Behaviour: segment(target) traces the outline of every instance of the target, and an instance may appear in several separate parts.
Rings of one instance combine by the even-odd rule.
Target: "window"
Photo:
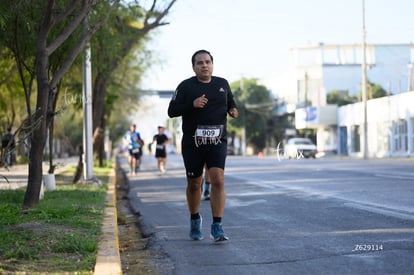
[[[393,136],[394,144],[393,152],[407,152],[408,150],[408,144],[407,125],[407,121],[403,119],[399,119],[401,120],[394,121],[392,127]]]
[[[358,125],[354,125],[352,126],[351,127],[351,144],[352,152],[360,152],[360,126]]]

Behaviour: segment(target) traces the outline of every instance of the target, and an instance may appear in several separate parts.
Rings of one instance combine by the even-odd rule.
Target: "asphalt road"
[[[289,160],[270,157],[228,157],[225,177],[227,196],[223,227],[230,238],[229,242],[217,246],[208,238],[211,221],[209,201],[202,201],[203,231],[206,238],[201,241],[189,240],[189,217],[186,204],[184,172],[180,155],[168,155],[168,172],[162,176],[157,173],[154,156],[144,156],[144,161],[139,175],[129,179],[129,196],[133,208],[141,213],[140,222],[145,234],[152,238],[151,247],[163,256],[153,260],[162,274],[414,274],[414,160],[355,160],[334,158]]]

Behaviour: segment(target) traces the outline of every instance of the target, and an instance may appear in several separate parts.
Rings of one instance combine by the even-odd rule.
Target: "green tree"
[[[378,84],[373,83],[369,81],[368,80],[367,87],[367,94],[368,92],[367,98],[369,99],[373,99],[383,97],[388,95],[387,91],[380,85]],[[359,98],[362,99],[362,91],[359,91]]]
[[[261,151],[266,147],[266,143],[269,124],[269,120],[271,116],[272,102],[272,98],[269,90],[264,86],[258,83],[257,79],[251,79],[243,78],[239,81],[233,82],[231,86],[239,111],[239,119],[229,121],[229,129],[239,129],[236,133],[240,133],[241,128],[245,127],[246,143],[252,145],[256,151]]]
[[[20,82],[17,71],[17,67],[12,56],[12,53],[6,48],[2,48],[0,51],[0,133],[4,133],[6,129],[21,122],[22,115],[23,117],[25,113],[24,106],[20,103],[24,101],[24,93],[19,84]]]
[[[120,6],[114,17],[111,17],[107,28],[101,29],[94,38],[92,42],[94,43],[93,59],[100,62],[95,62],[95,73],[93,89],[93,127],[96,134],[94,137],[94,151],[98,153],[99,161],[101,165],[103,164],[104,142],[104,134],[107,123],[108,117],[113,109],[115,101],[123,94],[122,90],[129,91],[135,91],[141,76],[142,70],[145,66],[145,61],[138,59],[144,56],[144,43],[148,38],[150,32],[159,27],[168,24],[164,20],[176,0],[164,1],[162,6],[157,5],[157,1],[153,1],[152,5],[146,8],[138,4],[131,4],[127,6]]]
[[[330,104],[336,104],[339,106],[341,106],[358,102],[358,97],[356,96],[350,96],[348,91],[338,90],[331,90],[327,95],[327,103]],[[368,81],[367,89],[368,91],[368,99],[372,99],[387,96],[387,92],[385,90],[381,85],[373,83]],[[362,98],[362,91],[359,91],[359,98]]]
[[[150,38],[151,31],[168,23],[163,21],[176,0],[160,2],[155,0],[149,7],[143,7],[134,0],[125,5],[119,5],[117,9],[109,19],[105,27],[99,30],[93,37],[91,41],[92,57],[93,99],[93,121],[94,137],[93,141],[94,151],[98,157],[100,165],[103,165],[104,151],[104,134],[109,122],[114,121],[110,118],[116,108],[116,116],[122,115],[129,116],[130,112],[139,108],[139,98],[140,94],[138,88],[142,73],[151,63],[151,52],[145,48],[145,44]],[[76,67],[71,70],[70,79],[65,81],[66,88],[70,97],[82,98],[82,71]],[[119,124],[114,122],[110,128],[119,128]],[[82,104],[74,104],[81,110]],[[127,122],[124,128],[129,127]]]
[[[94,33],[104,25],[112,9],[117,5],[119,1],[101,1],[95,5],[94,1],[58,1],[52,0],[36,2],[25,0],[7,0],[1,2],[0,10],[5,12],[6,16],[3,17],[5,21],[4,27],[6,30],[2,37],[14,55],[25,92],[28,117],[25,123],[30,130],[29,174],[27,187],[23,204],[23,208],[29,208],[38,203],[42,176],[42,167],[43,153],[47,136],[47,130],[53,121],[60,83],[63,77]],[[32,113],[30,100],[33,80],[36,80],[36,100],[34,111]],[[83,21],[94,10],[94,20],[89,21],[89,28],[83,32]],[[76,39],[77,43],[71,43],[72,39]]]
[[[369,82],[368,84],[369,98],[370,99],[378,98],[382,97],[387,96],[387,92],[386,91],[381,85]]]
[[[119,99],[126,99],[122,95],[136,96],[136,89],[131,88],[137,84],[133,77],[121,77],[126,75],[121,65],[142,69],[136,62],[128,62],[128,58],[134,59],[134,51],[141,49],[148,31],[164,24],[161,19],[165,17],[175,0],[166,2],[165,9],[159,8],[159,1],[145,2],[150,4],[146,10],[135,1],[124,2],[125,6],[119,4],[120,0],[91,1],[73,0],[51,0],[36,2],[28,0],[6,0],[0,2],[0,46],[8,48],[15,61],[26,103],[27,119],[22,124],[30,136],[29,171],[28,183],[23,208],[29,208],[38,203],[42,174],[42,162],[48,128],[51,143],[53,134],[54,118],[61,113],[56,110],[60,90],[74,87],[77,92],[82,90],[78,83],[71,83],[66,74],[70,69],[80,80],[81,72],[77,68],[81,62],[79,56],[85,46],[110,17],[112,25],[108,25],[109,34],[118,33],[111,36],[102,31],[102,38],[97,36],[91,43],[105,47],[122,48],[123,52],[111,51],[108,57],[99,52],[92,51],[97,64],[102,64],[101,68],[97,66],[94,72],[95,78],[94,98],[99,98],[94,104],[94,118],[105,122]],[[129,87],[123,94],[118,91],[124,87]],[[116,16],[109,17],[116,8]],[[125,39],[134,35],[140,38]],[[136,70],[135,76],[139,76],[140,70]],[[83,23],[88,15],[88,24]],[[1,82],[0,89],[5,89]],[[71,123],[77,121],[68,119]]]
[[[2,124],[13,129],[15,135],[20,137],[20,141],[26,139],[30,132],[29,122],[23,118],[31,115],[33,101],[31,97],[35,84],[34,55],[34,45],[35,43],[32,29],[34,25],[33,20],[34,15],[37,11],[35,7],[28,7],[29,3],[22,1],[12,1],[0,1],[0,9],[2,16],[3,24],[1,25],[0,42],[2,61],[1,67],[4,74],[1,87],[2,98],[1,100],[5,107],[1,109],[2,119],[6,120]]]
[[[327,99],[326,99],[328,104],[335,104],[339,106],[341,106],[354,103],[358,101],[358,98],[355,96],[350,96],[348,91],[338,90],[331,90],[327,95]]]
[[[37,37],[35,62],[37,86],[37,92],[36,111],[34,114],[33,121],[38,121],[38,127],[36,127],[31,135],[31,140],[28,184],[23,205],[25,208],[29,208],[38,203],[39,197],[40,187],[42,179],[42,157],[45,145],[46,137],[46,131],[53,120],[55,112],[57,93],[59,84],[65,74],[74,62],[76,58],[82,51],[91,38],[105,23],[111,11],[117,5],[119,1],[102,1],[96,4],[92,1],[83,1],[59,2],[52,0],[48,0],[41,9],[43,12],[42,20],[39,26]],[[64,43],[73,35],[79,38],[78,44],[69,49],[68,53],[55,70],[51,71],[50,65],[54,55],[58,53],[58,49],[64,47]],[[95,11],[88,21],[88,26],[83,30],[85,19],[92,11]]]

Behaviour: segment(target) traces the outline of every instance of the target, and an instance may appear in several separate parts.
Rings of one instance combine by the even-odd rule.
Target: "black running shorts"
[[[166,149],[156,149],[155,157],[158,158],[166,158]]]
[[[129,154],[130,156],[136,158],[134,159],[139,159],[142,155],[142,149],[140,148],[134,148],[136,149],[131,149],[127,150],[129,151]]]
[[[204,165],[206,164],[208,168],[215,167],[224,169],[227,152],[227,141],[222,141],[221,143],[215,144],[210,144],[200,145],[197,147],[193,144],[182,144],[182,154],[186,171],[187,177],[194,178],[201,176],[203,172]]]

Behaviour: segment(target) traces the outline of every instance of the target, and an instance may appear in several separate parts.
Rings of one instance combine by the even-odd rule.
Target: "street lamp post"
[[[91,50],[89,41],[85,49],[83,64],[83,121],[83,161],[84,179],[85,181],[94,179],[93,172],[93,159],[92,136],[92,83],[91,60]],[[85,32],[87,31],[88,17],[86,17],[84,23]]]
[[[244,112],[243,117],[243,126],[241,135],[241,153],[244,157],[246,154],[246,149],[247,145],[246,136],[246,129],[247,117],[246,119],[247,113],[247,109],[244,105],[243,108]],[[244,85],[243,76],[240,80],[240,89],[242,92],[243,94],[244,90]]]
[[[411,63],[407,64],[407,67],[409,71],[408,74],[408,78],[407,91],[412,91],[412,83],[413,69],[413,65],[414,64]]]

